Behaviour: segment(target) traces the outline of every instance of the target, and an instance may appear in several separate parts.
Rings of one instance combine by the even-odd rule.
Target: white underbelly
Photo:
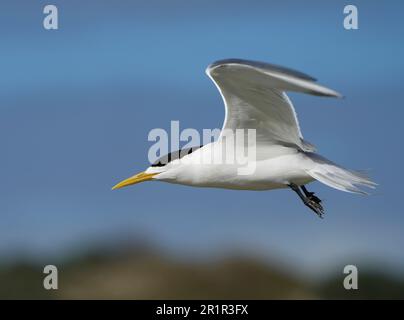
[[[232,164],[189,164],[184,166],[178,167],[175,177],[162,174],[156,177],[159,180],[174,183],[192,186],[247,190],[265,190],[285,188],[291,183],[299,185],[306,184],[314,180],[305,169],[304,155],[298,154],[291,154],[269,159],[249,163],[247,168],[247,164],[242,165]]]

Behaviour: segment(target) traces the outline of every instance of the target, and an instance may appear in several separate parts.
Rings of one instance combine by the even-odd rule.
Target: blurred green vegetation
[[[0,267],[0,299],[7,299],[322,299],[404,299],[404,282],[402,277],[382,273],[378,271],[359,271],[359,290],[345,290],[342,285],[344,274],[335,274],[319,281],[305,280],[286,271],[281,265],[246,256],[236,255],[224,258],[190,262],[185,260],[162,254],[148,248],[138,247],[122,247],[117,252],[111,249],[93,249],[79,255],[73,255],[57,264],[59,276],[59,290],[44,290],[42,283],[44,277],[42,265],[38,263],[18,262]]]

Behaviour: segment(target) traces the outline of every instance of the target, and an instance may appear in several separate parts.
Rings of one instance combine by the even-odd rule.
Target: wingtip
[[[347,96],[343,95],[340,93],[336,91],[332,90],[330,90],[330,93],[325,96],[333,97],[339,99],[345,99],[346,97]]]
[[[328,95],[332,97],[334,97],[340,99],[345,99],[345,96],[337,91],[327,88],[328,90]]]

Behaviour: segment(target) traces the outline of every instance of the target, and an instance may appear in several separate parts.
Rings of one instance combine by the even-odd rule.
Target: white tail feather
[[[313,178],[331,187],[342,191],[361,194],[369,194],[358,187],[374,188],[377,184],[371,181],[365,174],[346,169],[337,165],[325,158],[316,154],[307,154],[314,162],[314,166],[306,172],[313,177]]]

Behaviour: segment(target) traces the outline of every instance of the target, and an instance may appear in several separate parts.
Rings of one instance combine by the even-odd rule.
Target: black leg
[[[318,204],[319,204],[323,201],[313,194],[316,194],[313,192],[309,192],[303,184],[301,187],[301,188],[306,196],[306,197],[310,199]]]
[[[307,190],[303,185],[302,189],[304,193],[305,194],[303,194],[298,185],[291,183],[293,184],[289,184],[289,187],[295,192],[296,192],[306,206],[310,208],[312,210],[321,218],[324,213],[324,210],[321,204],[320,205],[321,200],[316,197],[314,195],[314,197],[318,199],[318,201],[316,201],[312,198],[313,196],[311,193],[307,191]]]

